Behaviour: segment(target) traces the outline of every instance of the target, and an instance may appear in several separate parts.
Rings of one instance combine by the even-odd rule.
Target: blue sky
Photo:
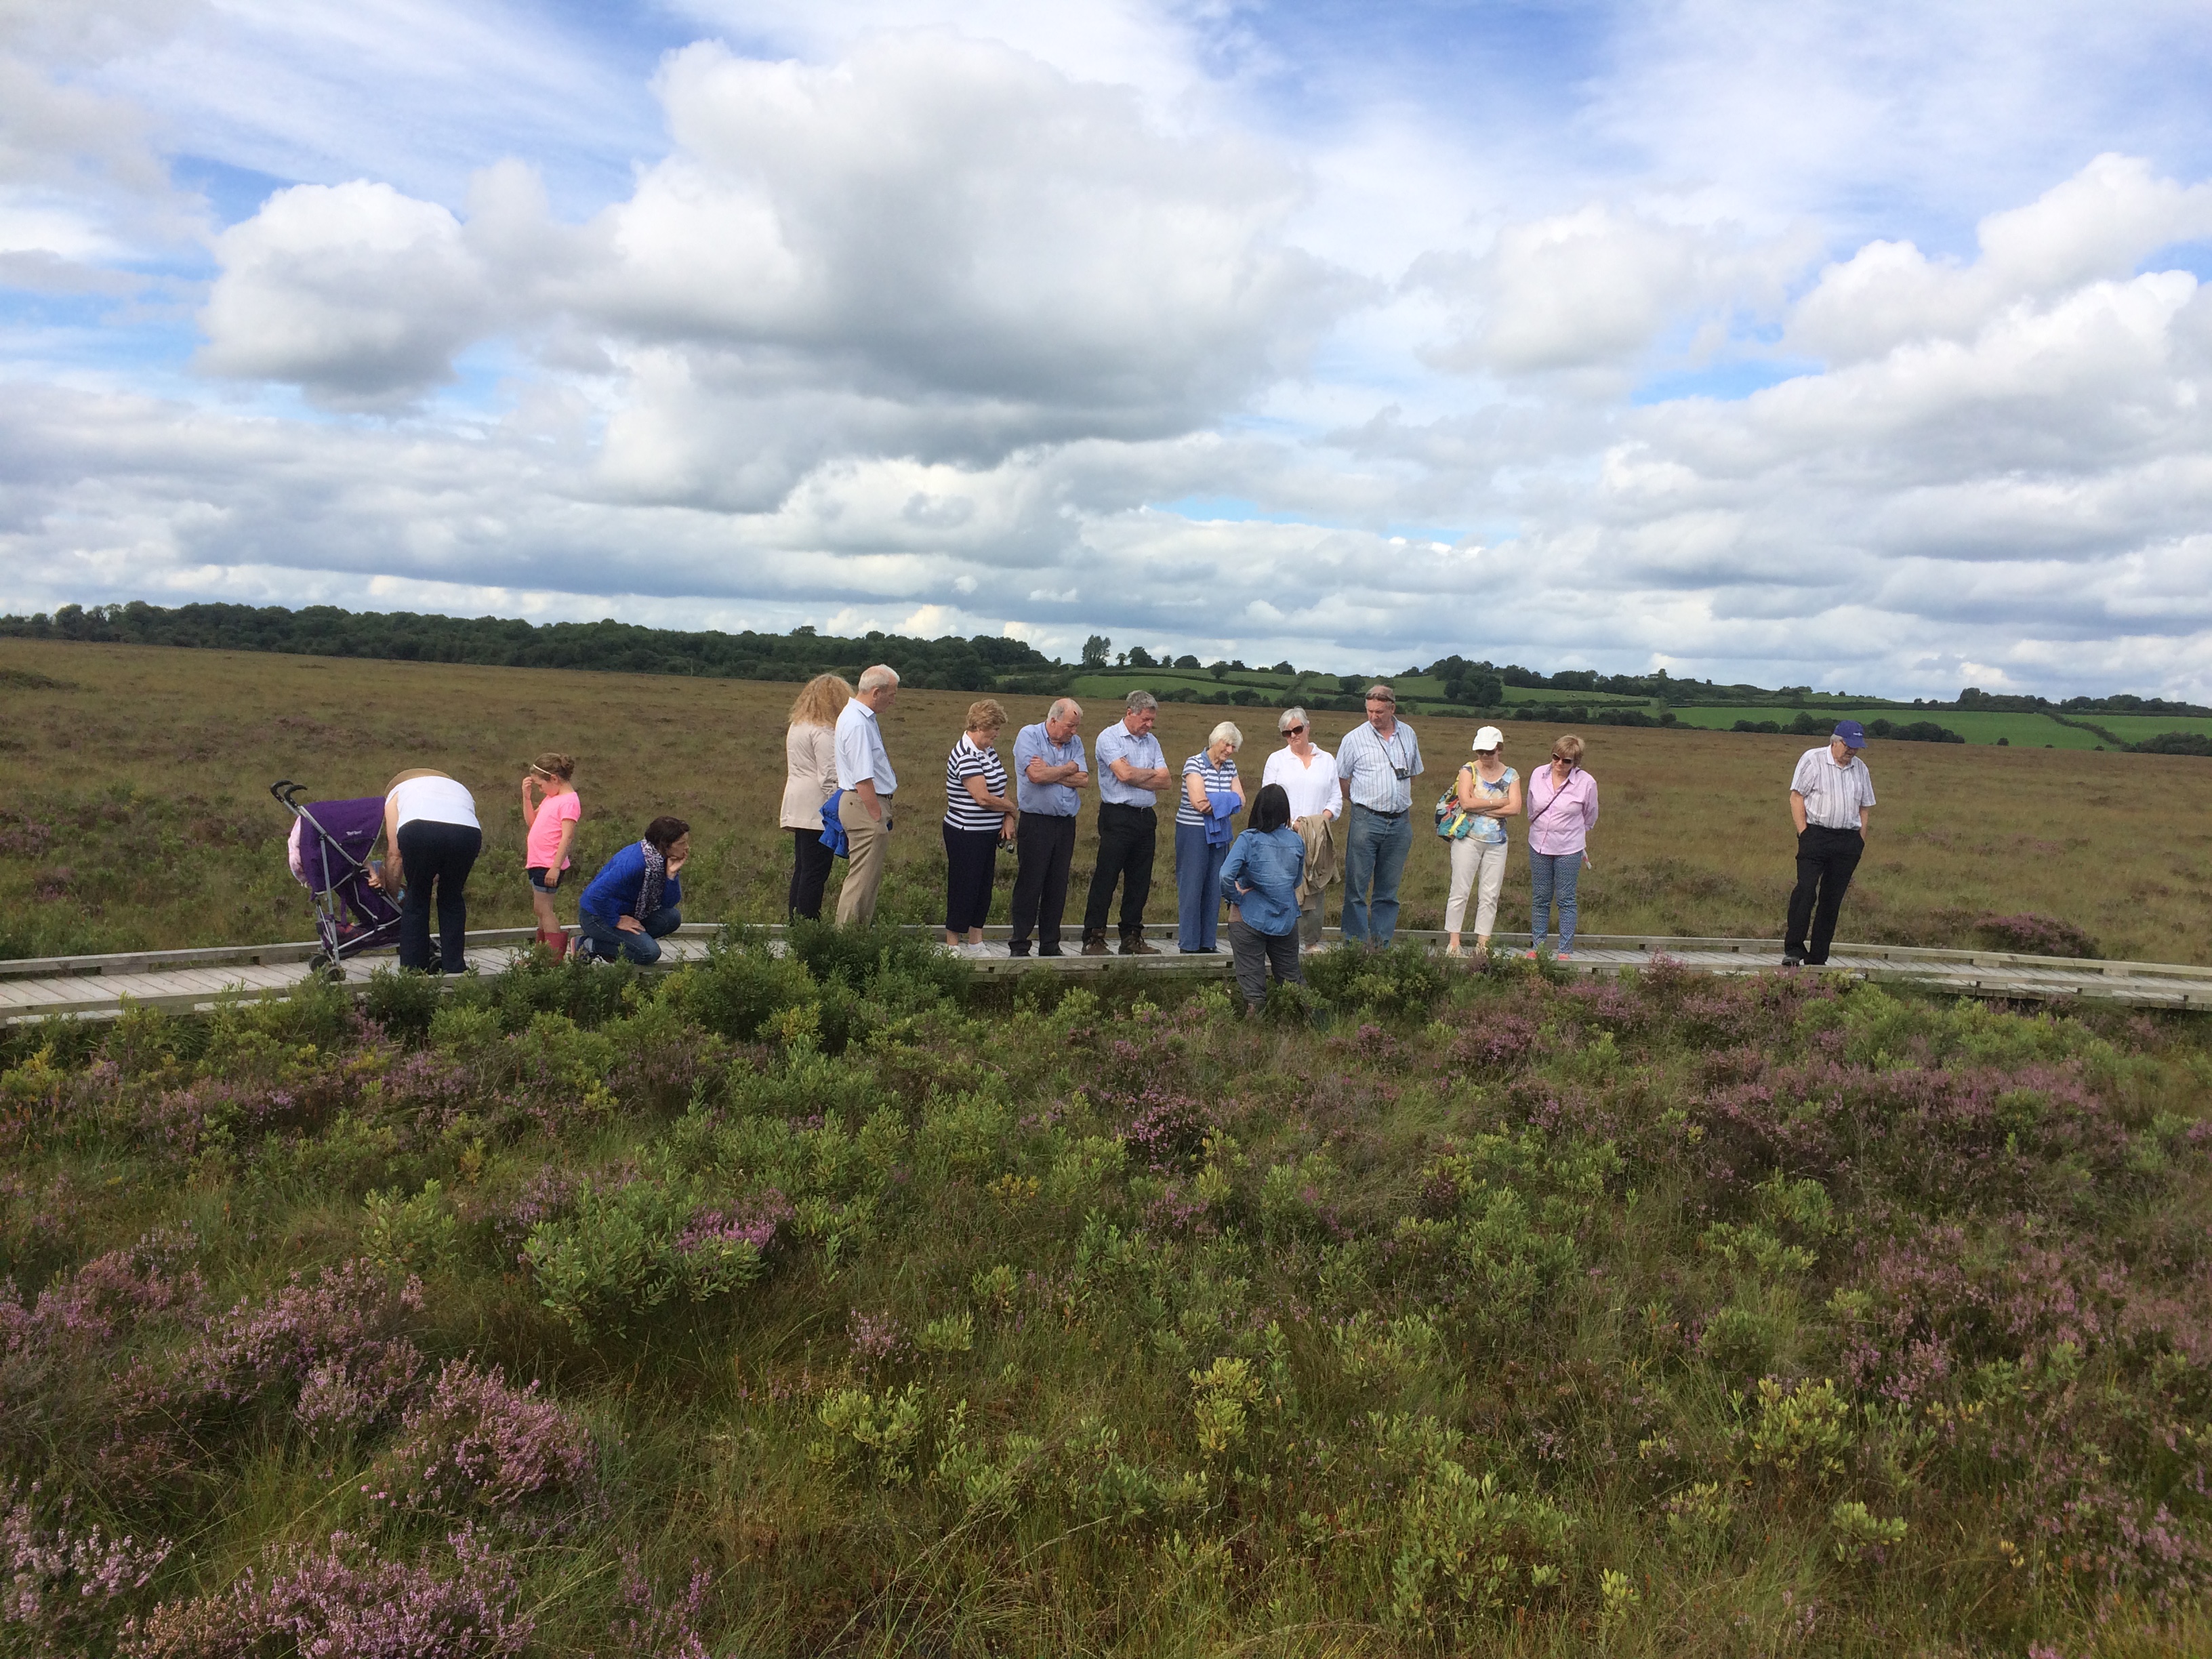
[[[125,0],[11,9],[0,26],[0,606],[219,598],[713,625],[1014,632],[1066,652],[1085,636],[1351,670],[1440,654],[1941,695],[1959,686],[2212,694],[2212,36],[2194,4],[1308,4],[736,0],[441,5],[424,0]]]

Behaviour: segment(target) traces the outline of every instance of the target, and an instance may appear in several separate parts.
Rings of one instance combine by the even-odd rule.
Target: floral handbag
[[[1466,839],[1473,834],[1481,815],[1456,806],[1457,787],[1455,779],[1454,787],[1439,799],[1435,809],[1436,833],[1441,838],[1454,842]]]

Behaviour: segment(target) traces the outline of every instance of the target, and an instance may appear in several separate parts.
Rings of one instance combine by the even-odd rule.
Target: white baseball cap
[[[1479,730],[1473,741],[1472,747],[1474,751],[1480,752],[1496,750],[1503,744],[1503,734],[1495,726],[1485,726]]]

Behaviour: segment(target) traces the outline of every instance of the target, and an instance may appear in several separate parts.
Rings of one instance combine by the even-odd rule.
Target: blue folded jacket
[[[1233,792],[1208,792],[1208,811],[1206,822],[1206,836],[1208,847],[1227,846],[1232,839],[1231,821],[1241,809],[1242,804]]]
[[[840,789],[830,796],[821,811],[822,830],[821,838],[823,845],[836,857],[848,857],[848,839],[842,827],[839,811],[844,790]]]

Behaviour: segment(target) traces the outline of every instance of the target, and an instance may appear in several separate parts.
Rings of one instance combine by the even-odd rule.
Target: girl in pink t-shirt
[[[538,940],[552,951],[556,960],[565,957],[568,938],[557,916],[553,895],[566,868],[580,815],[580,800],[571,782],[576,762],[572,757],[550,751],[538,757],[521,781],[522,810],[526,827],[526,864],[537,919]]]

